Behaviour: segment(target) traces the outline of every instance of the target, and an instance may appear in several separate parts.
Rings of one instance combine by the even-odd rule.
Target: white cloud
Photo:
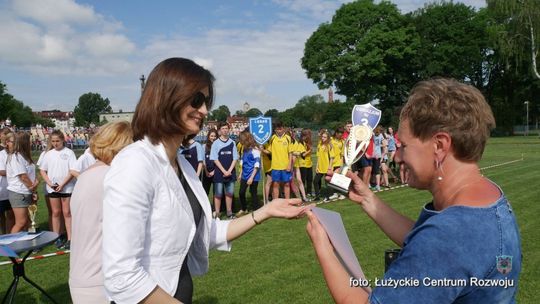
[[[319,20],[328,20],[334,14],[335,10],[339,8],[343,3],[350,2],[350,0],[329,1],[321,0],[273,0],[273,2],[284,7],[285,7],[298,14],[303,14],[307,13],[311,15]]]
[[[177,36],[173,37],[160,37],[151,42],[144,51],[145,57],[155,59],[154,64],[165,58],[177,56],[191,58],[195,58],[196,62],[210,69],[217,79],[216,84],[218,102],[226,98],[228,103],[233,103],[230,108],[240,108],[239,105],[247,101],[253,106],[269,109],[269,103],[278,103],[279,99],[273,92],[269,92],[267,86],[269,82],[306,81],[304,73],[300,66],[300,60],[303,55],[303,47],[312,30],[289,23],[279,22],[266,30],[235,29],[231,30],[210,30],[200,37]],[[290,105],[281,103],[271,107],[284,108]],[[225,97],[235,96],[235,101]]]
[[[96,22],[99,17],[90,6],[78,4],[70,0],[14,0],[12,5],[14,13],[15,13],[19,16],[27,18],[45,25],[71,23],[88,24]]]
[[[211,70],[213,66],[213,60],[211,59],[198,57],[194,57],[193,60],[194,62],[208,70]]]
[[[40,102],[47,98],[52,100],[43,104],[54,104],[69,91],[71,100],[90,90],[102,92],[102,96],[109,97],[117,109],[132,110],[139,94],[138,78],[141,73],[147,74],[160,61],[169,57],[186,57],[211,70],[216,77],[217,104],[227,104],[233,113],[245,102],[264,111],[271,108],[282,110],[293,106],[296,101],[304,95],[321,93],[326,98],[326,92],[319,91],[306,76],[300,64],[305,42],[321,22],[328,22],[342,3],[350,1],[306,0],[272,0],[282,8],[272,24],[265,28],[244,26],[220,28],[220,24],[208,25],[211,29],[196,36],[179,35],[160,32],[139,49],[124,32],[122,23],[103,16],[91,6],[78,4],[73,0],[13,0],[6,5],[0,5],[0,70],[29,71],[35,75],[79,75],[80,86],[75,88],[64,88],[61,83],[57,88],[58,96],[44,97],[42,92],[34,94]],[[404,13],[421,7],[428,1],[420,0],[393,0]],[[93,86],[88,85],[88,76],[111,75]],[[216,14],[228,18],[229,11],[223,5],[216,8]],[[462,0],[467,4],[477,7],[486,5],[483,0]]]
[[[51,61],[58,61],[62,59],[70,58],[71,56],[66,45],[64,40],[57,37],[52,36],[47,34],[42,37],[42,47],[40,50],[39,54],[44,60]]]
[[[86,75],[111,75],[125,72],[132,67],[128,57],[135,52],[135,46],[128,37],[121,33],[122,25],[113,20],[107,20],[101,15],[95,12],[91,6],[78,4],[71,0],[13,0],[10,6],[2,6],[0,16],[4,23],[0,29],[0,64],[26,70],[36,74],[44,73],[51,74]]]
[[[99,34],[91,34],[85,39],[84,44],[85,47],[88,52],[95,57],[100,57],[100,58],[109,56],[116,57],[116,56],[120,57],[124,55],[128,55],[132,53],[135,49],[134,45],[126,36],[118,34]]]

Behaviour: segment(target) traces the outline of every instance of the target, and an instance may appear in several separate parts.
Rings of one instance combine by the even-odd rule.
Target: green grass
[[[210,255],[210,272],[204,276],[194,278],[195,290],[194,303],[332,303],[331,299],[312,248],[305,231],[306,219],[296,221],[270,220],[234,242],[231,253],[212,251]],[[538,217],[540,213],[540,140],[532,137],[491,138],[479,166],[484,167],[519,159],[523,156],[525,160],[484,170],[483,174],[500,185],[513,205],[521,232],[523,257],[523,263],[517,303],[536,303],[540,286],[540,243],[537,239],[540,228]],[[324,205],[322,207],[340,212],[354,249],[365,273],[368,278],[381,277],[384,271],[384,250],[396,247],[361,210],[357,205],[347,200]],[[60,256],[31,261],[26,264],[28,276],[43,287],[61,303],[69,303],[68,272],[69,256]],[[423,204],[430,199],[429,193],[407,188],[403,188],[378,194],[396,209],[412,218],[416,218]],[[16,298],[18,303],[48,303],[45,299],[25,282],[20,282]],[[0,298],[11,283],[11,265],[0,266]],[[39,224],[41,229],[47,228],[44,203],[40,202]],[[43,253],[55,251],[49,247]]]

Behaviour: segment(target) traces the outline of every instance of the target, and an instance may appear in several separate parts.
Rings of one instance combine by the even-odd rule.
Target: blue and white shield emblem
[[[501,274],[505,274],[509,273],[512,269],[512,256],[502,255],[500,256],[496,256],[496,265],[497,269]]]
[[[249,125],[250,131],[254,138],[257,143],[261,145],[265,143],[270,139],[272,132],[272,117],[267,117],[260,116],[258,117],[249,119]]]
[[[381,111],[369,103],[359,105],[355,105],[352,112],[352,125],[363,125],[368,126],[372,129],[375,129],[379,122],[381,117]]]

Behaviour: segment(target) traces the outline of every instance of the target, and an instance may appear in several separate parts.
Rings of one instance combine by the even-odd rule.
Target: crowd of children
[[[37,162],[33,160],[31,149],[31,134],[26,131],[19,131],[15,132],[8,128],[4,128],[1,132],[0,144],[0,233],[16,233],[27,229],[30,224],[27,208],[32,204],[36,204],[38,200],[38,194],[37,190],[40,183],[38,177],[39,173],[43,179],[44,194],[48,212],[49,229],[62,235],[55,243],[58,248],[70,249],[71,223],[70,198],[76,181],[75,177],[91,163],[91,157],[84,154],[77,160],[74,152],[66,147],[64,134],[59,131],[53,131],[50,135],[47,147],[41,154]]]
[[[248,209],[255,210],[260,207],[258,187],[263,175],[266,181],[263,187],[263,201],[268,202],[274,197],[290,198],[292,194],[305,202],[314,201],[326,202],[345,198],[344,194],[338,193],[327,187],[325,177],[330,174],[340,171],[344,163],[343,152],[345,143],[353,123],[348,122],[344,127],[339,127],[332,132],[322,129],[317,133],[315,146],[311,129],[293,130],[285,127],[278,121],[273,127],[274,133],[265,145],[258,145],[248,129],[241,132],[237,144],[230,139],[228,123],[220,123],[217,129],[208,130],[206,142],[202,145],[192,140],[184,145],[179,153],[184,154],[202,180],[206,194],[213,186],[214,217],[224,216],[231,218],[247,213]],[[396,177],[400,168],[394,161],[395,153],[400,144],[391,126],[387,130],[377,126],[368,149],[362,159],[351,168],[378,192],[383,187],[390,187],[390,180],[395,183],[406,183],[405,173],[401,169],[400,178]],[[238,200],[238,212],[234,213],[235,183],[239,182]],[[248,189],[251,196],[250,205],[246,197]],[[225,197],[225,209],[221,204]]]
[[[263,175],[266,180],[262,196],[265,203],[276,197],[291,198],[291,193],[305,202],[314,201],[326,202],[346,198],[341,194],[327,187],[325,177],[334,172],[339,172],[344,162],[343,153],[345,142],[353,125],[349,122],[331,132],[322,128],[314,137],[310,129],[294,130],[284,127],[279,121],[273,126],[274,133],[265,145],[258,145],[249,130],[242,131],[236,144],[229,136],[229,126],[226,122],[218,124],[218,129],[208,129],[206,141],[203,145],[192,138],[187,138],[178,153],[186,158],[202,181],[203,187],[208,195],[213,187],[213,216],[233,218],[260,207],[258,187]],[[71,230],[70,198],[78,174],[96,161],[88,150],[77,159],[74,152],[66,146],[64,134],[58,131],[51,132],[47,147],[41,154],[35,165],[30,151],[31,139],[28,132],[20,131],[15,133],[6,128],[2,132],[0,158],[0,226],[2,233],[14,233],[25,229],[29,224],[26,208],[37,201],[38,174],[42,176],[45,198],[49,215],[49,229],[64,236],[55,243],[60,248],[70,248]],[[382,187],[390,187],[390,181],[406,183],[406,173],[394,160],[394,156],[401,143],[391,126],[386,130],[380,126],[375,131],[365,155],[351,169],[375,190],[380,191]],[[237,209],[233,204],[235,197],[235,185],[238,181],[239,185]],[[246,196],[248,190],[251,197],[248,204]]]

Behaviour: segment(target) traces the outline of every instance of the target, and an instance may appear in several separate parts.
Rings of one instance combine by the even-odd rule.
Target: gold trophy
[[[356,125],[352,127],[343,149],[344,164],[340,173],[334,173],[330,181],[329,186],[341,192],[348,193],[351,180],[350,178],[346,177],[346,173],[353,164],[358,161],[368,148],[373,131],[369,126],[363,125]]]
[[[36,225],[35,219],[38,208],[36,204],[32,204],[28,206],[28,209],[31,222],[31,225],[28,230],[28,233],[33,234],[37,233],[35,225]]]

